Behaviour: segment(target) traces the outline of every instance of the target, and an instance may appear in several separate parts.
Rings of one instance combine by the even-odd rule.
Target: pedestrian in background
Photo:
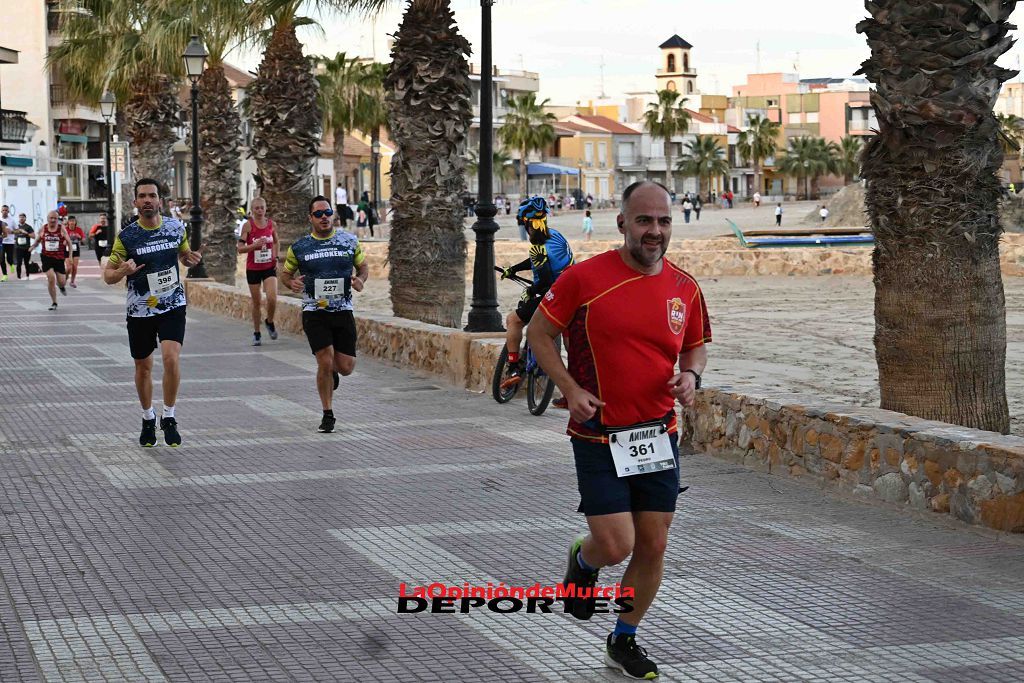
[[[592,236],[593,228],[593,223],[591,213],[588,209],[585,213],[585,216],[583,220],[582,229],[585,241],[590,241]]]
[[[688,196],[683,199],[682,207],[684,215],[684,222],[689,225],[690,219],[693,208],[693,205]]]
[[[693,208],[696,221],[699,222],[702,208],[702,202],[698,193],[694,195],[693,202]]]
[[[825,205],[822,205],[819,214],[822,224],[825,223],[829,215],[829,211]]]
[[[782,221],[783,211],[782,204],[778,202],[775,212],[775,222],[777,227],[781,226]]]

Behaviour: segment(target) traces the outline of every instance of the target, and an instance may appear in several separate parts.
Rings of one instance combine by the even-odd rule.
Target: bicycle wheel
[[[553,395],[555,385],[539,366],[529,372],[527,380],[527,402],[530,413],[536,416],[542,415],[545,411]]]
[[[510,367],[507,362],[508,353],[507,347],[503,347],[495,367],[492,379],[492,395],[495,401],[501,404],[507,403],[513,399],[521,385],[521,381],[512,382],[509,373]]]

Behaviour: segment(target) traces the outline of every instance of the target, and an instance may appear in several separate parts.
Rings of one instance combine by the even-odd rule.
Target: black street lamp
[[[199,136],[198,113],[198,82],[204,70],[208,54],[198,36],[193,35],[182,57],[185,65],[187,75],[191,82],[191,103],[192,115],[191,126],[192,148],[192,166],[191,177],[192,205],[190,213],[190,246],[193,251],[198,251],[202,246],[202,233],[203,215],[199,187]],[[207,278],[204,262],[200,262],[189,269],[187,278]]]
[[[494,250],[494,236],[499,227],[494,218],[497,212],[493,199],[493,150],[492,69],[491,10],[494,0],[481,0],[482,17],[480,103],[480,141],[478,175],[479,192],[475,211],[477,219],[472,228],[476,235],[472,303],[465,332],[500,332],[504,330],[498,308]]]
[[[379,129],[375,129],[372,135],[371,143],[372,163],[372,201],[371,210],[375,221],[380,223],[380,214],[378,210],[379,198],[380,176],[380,152],[381,146],[379,138]]]
[[[99,102],[101,114],[104,120],[105,138],[105,166],[104,170],[106,182],[107,198],[107,213],[108,223],[104,235],[107,247],[100,247],[100,254],[109,254],[115,235],[116,222],[114,210],[113,181],[111,166],[111,124],[115,114],[116,106],[116,97],[109,91],[105,91]]]

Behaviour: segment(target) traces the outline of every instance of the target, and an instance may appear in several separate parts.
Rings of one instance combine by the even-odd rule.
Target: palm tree
[[[304,8],[319,10],[330,8],[347,9],[383,4],[369,0],[250,0],[250,22],[253,26],[267,29],[259,35],[265,51],[255,79],[247,88],[246,113],[252,125],[250,156],[256,160],[258,183],[272,213],[282,240],[290,243],[308,231],[307,214],[309,197],[319,193],[314,175],[321,137],[322,116],[318,99],[318,84],[311,59],[304,55],[296,31],[299,27],[313,25],[314,21],[299,14]]]
[[[520,199],[526,198],[528,190],[527,160],[530,153],[546,149],[557,139],[552,123],[557,119],[554,115],[543,110],[548,103],[548,98],[538,104],[535,93],[526,93],[518,97],[509,97],[508,110],[503,125],[498,131],[498,137],[505,148],[518,150],[520,154],[519,183]]]
[[[820,191],[819,180],[822,176],[840,173],[839,162],[841,150],[837,143],[828,141],[821,137],[812,137],[811,149],[816,163],[811,166],[812,173],[810,177],[813,197],[821,197]]]
[[[372,62],[364,64],[363,73],[359,85],[361,96],[357,102],[354,119],[355,128],[369,134],[371,138],[371,148],[379,143],[381,127],[390,129],[386,97],[387,93],[385,83],[391,65]],[[380,188],[377,186],[378,180],[376,172],[372,180],[373,188],[373,202],[379,201]]]
[[[234,283],[236,259],[234,227],[240,201],[241,177],[239,154],[242,147],[241,120],[224,67],[226,54],[245,39],[248,31],[246,0],[157,0],[173,19],[155,28],[154,42],[169,51],[169,56],[182,54],[191,34],[201,35],[208,52],[207,66],[199,81],[199,145],[201,205],[204,212],[203,240],[207,274],[219,281]]]
[[[464,236],[462,195],[465,191],[464,164],[460,151],[469,132],[471,118],[469,64],[470,44],[459,32],[448,0],[412,0],[405,12],[393,45],[391,67],[385,82],[392,136],[397,148],[391,163],[392,185],[392,214],[389,259],[390,293],[394,315],[451,327],[461,325],[465,296],[466,245]]]
[[[872,98],[878,117],[878,135],[867,142],[862,174],[867,180],[866,204],[874,232],[875,340],[882,408],[945,422],[1004,433],[1010,429],[1005,382],[1006,327],[1004,294],[1000,269],[998,204],[1003,192],[997,174],[1003,161],[998,123],[992,111],[993,93],[1014,74],[995,63],[1012,46],[1010,16],[1017,2],[979,2],[969,0],[911,3],[900,0],[877,0],[866,5],[871,17],[858,24],[872,52],[860,70],[877,86]]]
[[[333,161],[336,176],[340,179],[346,177],[344,153],[344,140],[354,128],[355,110],[362,95],[359,84],[363,76],[363,63],[357,58],[350,58],[342,51],[333,57],[319,57],[320,67],[316,76],[319,86],[318,99],[323,118],[323,127],[331,133],[333,141]]]
[[[754,170],[755,179],[754,186],[756,191],[760,192],[765,189],[762,183],[762,161],[776,155],[780,125],[758,114],[748,116],[748,129],[740,133],[737,144],[737,150],[742,157],[750,161]]]
[[[499,181],[497,185],[499,194],[503,189],[504,181],[510,179],[516,175],[514,165],[514,160],[504,149],[496,148],[492,154],[492,167],[495,179]],[[469,177],[474,177],[478,174],[479,168],[479,150],[475,148],[468,150],[465,161],[465,168],[466,172]]]
[[[182,67],[180,55],[154,44],[155,29],[172,19],[163,8],[136,0],[75,0],[63,15],[61,26],[62,42],[48,51],[47,62],[62,74],[70,101],[95,106],[105,90],[110,90],[118,99],[118,129],[132,144],[132,176],[151,177],[159,181],[166,195],[172,185],[173,161],[172,147],[177,138],[175,130],[180,124],[179,90]]]
[[[808,201],[811,197],[811,181],[816,182],[819,177],[827,174],[835,168],[832,151],[825,139],[806,136],[800,136],[789,141],[789,146],[782,156],[777,160],[776,166],[779,171],[796,179],[798,184],[803,181],[805,185],[805,196]]]
[[[698,194],[703,195],[703,179],[708,178],[708,192],[710,192],[711,180],[716,176],[721,176],[729,173],[729,164],[724,150],[714,136],[698,136],[688,143],[683,156],[677,167],[686,177],[696,177],[698,181]]]
[[[653,139],[661,139],[664,143],[666,162],[666,185],[671,192],[675,193],[675,184],[672,161],[672,138],[683,135],[688,131],[691,118],[689,113],[685,108],[686,99],[679,92],[671,90],[659,90],[657,94],[657,102],[650,103],[644,114],[644,127]]]
[[[858,136],[847,135],[842,138],[836,148],[836,171],[843,175],[845,184],[850,184],[860,173],[863,144],[862,139]]]

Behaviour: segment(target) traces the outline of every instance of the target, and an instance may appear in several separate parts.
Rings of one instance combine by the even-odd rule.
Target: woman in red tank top
[[[81,244],[85,239],[85,234],[83,229],[78,225],[76,216],[69,216],[66,229],[71,242],[71,246],[69,283],[72,288],[77,288],[76,279],[79,265]]]
[[[277,279],[276,266],[278,259],[278,246],[276,232],[272,220],[267,218],[267,208],[265,200],[259,196],[252,200],[251,207],[252,216],[243,228],[237,246],[238,254],[246,254],[246,277],[252,300],[251,310],[254,329],[252,345],[257,347],[262,343],[260,330],[261,312],[261,290],[265,293],[267,301],[267,316],[264,321],[271,339],[278,339],[274,323],[277,293]]]

